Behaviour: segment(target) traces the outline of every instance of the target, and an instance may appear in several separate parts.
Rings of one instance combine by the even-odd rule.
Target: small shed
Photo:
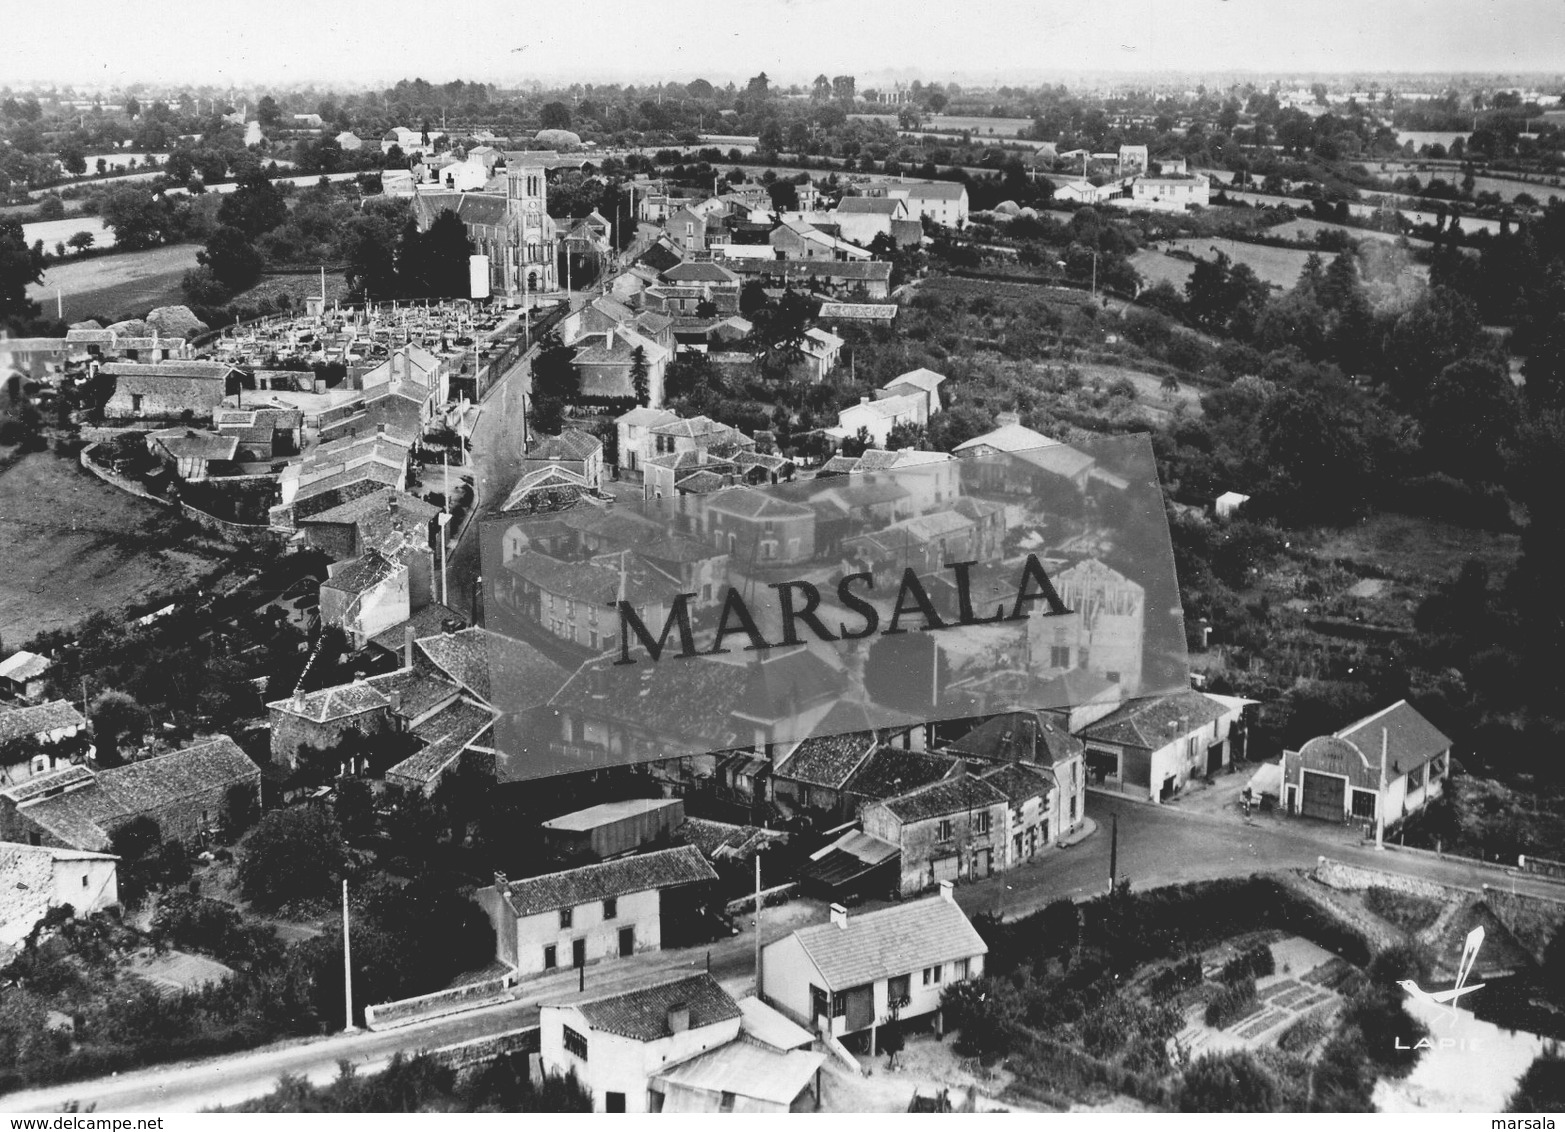
[[[1232,518],[1244,504],[1250,500],[1251,496],[1232,491],[1228,491],[1218,496],[1214,502],[1214,509],[1216,517],[1220,519]]]
[[[546,840],[551,847],[567,856],[586,855],[598,860],[605,860],[633,852],[669,837],[684,821],[683,801],[679,799],[634,799],[601,804],[568,814],[543,823]]]

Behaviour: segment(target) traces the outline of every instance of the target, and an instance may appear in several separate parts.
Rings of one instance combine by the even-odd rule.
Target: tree
[[[877,702],[909,712],[927,711],[939,699],[950,679],[950,663],[936,640],[939,634],[909,632],[905,634],[877,637],[865,660],[864,686],[871,698]],[[923,626],[923,617],[915,616],[904,619],[916,628]]]
[[[73,140],[62,145],[58,153],[58,157],[65,171],[74,176],[82,176],[86,171],[86,156],[80,143]]]
[[[98,747],[100,760],[107,757],[111,765],[116,758],[119,741],[127,737],[140,737],[148,725],[147,713],[137,701],[122,691],[107,688],[93,700],[88,712],[94,740]]]
[[[474,249],[464,225],[451,209],[443,209],[426,232],[420,233],[411,224],[404,229],[398,266],[398,280],[403,293],[412,297],[459,297],[468,294],[468,259]]]
[[[42,311],[40,305],[27,297],[27,286],[41,282],[45,259],[40,248],[27,246],[21,222],[14,220],[2,220],[0,224],[0,325],[19,333]]]
[[[274,810],[263,818],[247,840],[239,866],[239,878],[244,896],[263,908],[274,909],[291,900],[327,899],[334,895],[346,861],[342,831],[333,815],[316,805]]]
[[[575,351],[563,343],[556,334],[551,333],[544,341],[532,364],[532,384],[530,429],[535,433],[557,434],[563,426],[563,410],[565,405],[576,400],[580,394],[580,380],[573,364]]]
[[[762,99],[770,98],[770,80],[764,71],[749,79],[746,88],[746,93],[752,97]]]
[[[138,99],[133,96],[127,98],[124,106],[126,114],[133,119],[140,115],[141,111],[141,106]]]
[[[263,169],[256,168],[242,177],[236,190],[224,197],[217,214],[218,224],[236,228],[248,239],[253,239],[282,225],[289,218],[285,198]]]
[[[630,377],[633,393],[638,404],[645,406],[648,402],[648,368],[645,349],[639,345],[632,351]]]
[[[1538,1055],[1516,1084],[1516,1088],[1507,1102],[1506,1111],[1512,1113],[1533,1113],[1558,1112],[1565,1108],[1565,1059],[1555,1050]]]
[[[245,290],[256,283],[260,276],[263,265],[262,257],[243,230],[224,223],[212,234],[204,250],[197,254],[198,263],[207,268],[222,286],[233,292]]]
[[[368,783],[361,778],[342,778],[337,782],[334,804],[334,813],[348,841],[357,842],[369,837],[375,832],[375,816],[373,792]]]
[[[540,127],[544,129],[554,129],[567,130],[571,129],[572,119],[570,108],[560,101],[551,101],[540,108],[539,117]]]
[[[1419,405],[1436,378],[1445,368],[1479,347],[1484,336],[1476,309],[1469,300],[1449,288],[1437,286],[1423,292],[1410,308],[1396,319],[1387,335],[1382,352],[1386,367],[1385,375],[1393,393],[1406,405]]]
[[[73,234],[66,243],[79,254],[91,248],[95,242],[95,237],[93,233],[85,230]]]
[[[791,182],[779,179],[766,187],[774,210],[778,212],[796,211],[799,207],[799,200],[796,185]]]
[[[1520,418],[1518,399],[1504,357],[1472,355],[1446,366],[1432,385],[1421,416],[1423,427],[1421,442],[1426,457],[1436,468],[1468,483],[1497,483],[1505,469],[1506,453],[1514,443]]]
[[[274,127],[281,121],[282,117],[281,111],[275,98],[269,94],[262,96],[258,103],[256,110],[256,119],[263,127]]]
[[[1282,1093],[1276,1081],[1251,1053],[1242,1050],[1202,1057],[1185,1070],[1178,1092],[1178,1109],[1182,1112],[1277,1112]]]
[[[105,225],[114,231],[116,247],[125,251],[142,250],[162,242],[167,224],[167,213],[147,190],[135,185],[124,184],[108,189],[100,207],[100,214]]]

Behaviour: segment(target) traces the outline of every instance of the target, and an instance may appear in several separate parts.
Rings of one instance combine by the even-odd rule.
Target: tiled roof
[[[511,882],[507,886],[512,903],[520,916],[528,916],[641,892],[715,880],[718,875],[696,849],[688,845]]]
[[[982,779],[999,789],[1013,803],[1022,803],[1033,797],[1047,797],[1056,784],[1052,774],[1042,769],[1019,763],[1008,763],[981,774]]]
[[[911,199],[930,200],[958,200],[966,191],[966,187],[960,183],[950,182],[924,182],[895,186],[907,190]]]
[[[987,946],[957,905],[938,896],[859,915],[849,915],[845,928],[829,922],[794,931],[794,935],[831,990],[843,990],[894,976],[915,973],[930,965],[987,954]]]
[[[707,509],[750,518],[801,518],[814,515],[809,507],[746,487],[735,487],[712,496],[707,502]]]
[[[1005,802],[1007,798],[999,789],[980,779],[965,775],[939,781],[933,784],[885,801],[884,805],[903,823],[912,823],[986,807]]]
[[[849,280],[872,280],[889,281],[892,264],[882,261],[842,261],[818,259],[777,261],[765,260],[731,260],[731,269],[740,275],[761,276],[781,276],[791,280],[819,277]]]
[[[529,449],[524,458],[530,461],[557,459],[568,460],[585,460],[602,452],[602,442],[598,438],[579,429],[566,429],[557,436],[546,437]]]
[[[846,782],[845,789],[850,793],[877,800],[893,797],[942,779],[950,775],[961,765],[960,760],[946,755],[914,752],[883,745],[873,751]]]
[[[19,783],[0,789],[0,796],[14,803],[19,804],[46,794],[51,791],[93,782],[96,776],[85,766],[74,764],[36,775]]]
[[[925,368],[918,368],[902,374],[885,383],[882,388],[889,390],[904,385],[910,385],[926,391],[934,391],[946,380],[945,376]]]
[[[616,422],[634,426],[650,427],[679,419],[677,415],[668,409],[656,409],[645,407],[636,407],[616,418]]]
[[[716,1047],[656,1073],[659,1080],[678,1089],[709,1097],[727,1094],[756,1100],[780,1107],[789,1106],[808,1089],[827,1057],[824,1053],[770,1045],[746,1037]],[[811,1036],[799,1029],[806,1039]]]
[[[676,479],[675,489],[686,494],[711,494],[721,490],[729,484],[728,478],[705,468],[687,474]]]
[[[465,224],[478,224],[501,228],[508,223],[507,202],[503,196],[486,194],[447,192],[420,192],[416,198],[418,211],[428,224],[438,217],[442,211],[450,210]]]
[[[345,564],[342,569],[336,571],[322,585],[323,589],[332,589],[354,594],[360,594],[396,575],[403,566],[378,551],[372,551]]]
[[[424,787],[435,780],[461,756],[462,752],[481,737],[492,726],[494,715],[489,710],[468,701],[460,700],[445,708],[413,731],[426,745],[407,759],[389,769],[386,774],[387,781],[399,781],[403,784]]]
[[[473,701],[463,698],[452,703],[414,729],[412,733],[427,743],[434,743],[454,737],[460,738],[464,745],[472,741],[493,723],[495,712]]]
[[[406,668],[367,679],[365,683],[386,697],[389,704],[395,697],[399,706],[397,714],[406,719],[415,719],[434,709],[444,702],[457,696],[460,690],[455,684],[416,667],[411,669]]]
[[[467,618],[459,612],[439,603],[432,603],[414,612],[407,620],[390,627],[371,639],[372,644],[391,652],[400,652],[405,646],[407,629],[412,628],[415,642],[449,631],[446,622],[452,622],[458,629],[466,626]]]
[[[1043,712],[1020,711],[995,716],[952,743],[950,749],[956,752],[1002,761],[1024,759],[1052,766],[1079,756],[1085,748],[1082,741],[1068,733],[1064,725]]]
[[[171,435],[161,433],[156,436],[156,442],[177,459],[198,459],[228,461],[233,459],[240,440],[234,436],[225,436],[192,429],[176,431]]]
[[[533,706],[546,703],[568,679],[568,671],[530,645],[477,627],[458,632],[427,637],[419,641],[417,646],[435,666],[484,702],[497,703],[509,710],[517,710],[519,696]],[[498,673],[506,683],[504,688],[491,691],[492,673]]]
[[[670,1011],[676,1008],[689,1009],[688,1025],[693,1030],[740,1018],[740,1012],[736,1003],[708,973],[681,976],[648,986],[604,996],[581,995],[549,1005],[571,1005],[579,1009],[593,1031],[612,1034],[641,1042],[650,1042],[669,1036],[668,1019]]]
[[[1003,452],[1021,452],[1056,445],[1060,443],[1019,424],[1005,424],[989,432],[957,445],[954,451],[959,453],[964,451],[987,447]]]
[[[296,519],[297,524],[355,524],[369,516],[380,512],[393,511],[402,519],[426,523],[439,514],[439,508],[402,491],[377,486],[363,494],[330,508]]]
[[[1382,729],[1386,731],[1388,769],[1401,773],[1427,762],[1451,747],[1453,742],[1436,728],[1404,699],[1390,707],[1366,717],[1336,732],[1336,737],[1351,742],[1367,756],[1374,767],[1379,767]]]
[[[668,586],[648,577],[646,569],[633,554],[628,557],[623,576],[617,560],[571,561],[555,558],[539,551],[524,550],[512,558],[506,565],[514,574],[547,593],[573,600],[594,603],[601,609],[606,603],[620,600],[620,590],[623,583],[626,599],[638,606],[665,600],[672,592]]]
[[[673,283],[686,285],[700,283],[733,284],[738,283],[738,275],[714,262],[683,262],[672,267],[663,273],[663,278]]]
[[[389,705],[387,697],[367,682],[355,682],[322,689],[299,696],[271,702],[267,705],[269,709],[283,712],[321,723],[383,708]]]
[[[178,751],[99,773],[91,784],[59,794],[30,801],[22,808],[27,818],[69,845],[79,849],[102,850],[108,846],[110,830],[124,820],[241,782],[259,780],[260,770],[228,736],[218,736]]]
[[[854,214],[874,214],[892,216],[906,208],[905,204],[897,198],[883,197],[844,197],[836,207],[835,212]]]
[[[1197,691],[1187,690],[1166,695],[1133,700],[1082,731],[1085,739],[1130,745],[1152,750],[1157,750],[1229,712],[1229,707]]]
[[[586,832],[627,818],[683,805],[679,799],[643,798],[603,803],[556,817],[541,823],[543,828],[558,832]]]
[[[19,738],[71,727],[84,727],[88,722],[71,702],[61,699],[38,705],[19,708],[0,713],[0,742],[5,742]]]
[[[131,363],[105,363],[100,368],[100,372],[118,377],[139,377],[222,380],[235,371],[235,367],[226,363],[203,361],[165,361],[151,364]]]
[[[775,772],[778,777],[839,790],[867,760],[876,745],[876,736],[871,732],[855,732],[848,734],[810,737],[801,742]]]

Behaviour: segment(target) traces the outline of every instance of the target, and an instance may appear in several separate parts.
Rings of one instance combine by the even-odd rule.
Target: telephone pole
[[[342,909],[343,921],[343,953],[345,984],[345,1032],[355,1030],[353,1006],[351,956],[349,934],[348,882],[344,878],[342,887],[343,897]]]
[[[1116,885],[1117,871],[1117,814],[1113,814],[1111,830],[1111,849],[1109,879],[1109,893],[1113,893]]]

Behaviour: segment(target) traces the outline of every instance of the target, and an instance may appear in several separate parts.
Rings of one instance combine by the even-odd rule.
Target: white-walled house
[[[118,903],[116,857],[108,854],[58,847],[0,842],[0,949],[14,947],[27,937],[35,925],[53,908],[69,905],[77,916],[85,917]]]
[[[582,967],[597,962],[661,949],[664,932],[664,893],[669,890],[716,880],[716,873],[693,845],[680,847],[515,881],[496,873],[494,885],[479,890],[473,897],[487,913],[496,933],[496,958],[526,977],[566,967]]]
[[[891,430],[900,424],[927,425],[927,402],[921,392],[896,395],[874,400],[862,396],[859,403],[840,410],[838,424],[821,431],[840,441],[857,437],[861,428],[867,431],[872,446],[879,448],[887,447]]]
[[[894,1002],[903,1020],[935,1013],[946,985],[982,975],[987,946],[955,901],[949,881],[941,883],[939,895],[859,915],[833,905],[831,922],[799,929],[763,948],[760,997],[787,1017],[814,1032],[836,1037],[873,1030],[890,1019]]]
[[[927,218],[945,227],[955,227],[966,222],[969,214],[969,200],[966,186],[958,182],[912,182],[888,185],[885,191],[887,197],[900,199],[907,203],[909,216]]]
[[[1166,801],[1190,782],[1231,764],[1237,753],[1242,758],[1245,738],[1244,710],[1252,701],[1189,690],[1130,701],[1081,731],[1086,744],[1085,757],[1090,784],[1148,801]]]
[[[661,1094],[655,1099],[649,1085],[657,1073],[735,1040],[741,1032],[741,1013],[736,1003],[709,974],[684,974],[627,992],[587,992],[540,1006],[540,1059],[545,1073],[562,1076],[572,1073],[592,1095],[594,1112],[644,1112],[661,1110]]]

